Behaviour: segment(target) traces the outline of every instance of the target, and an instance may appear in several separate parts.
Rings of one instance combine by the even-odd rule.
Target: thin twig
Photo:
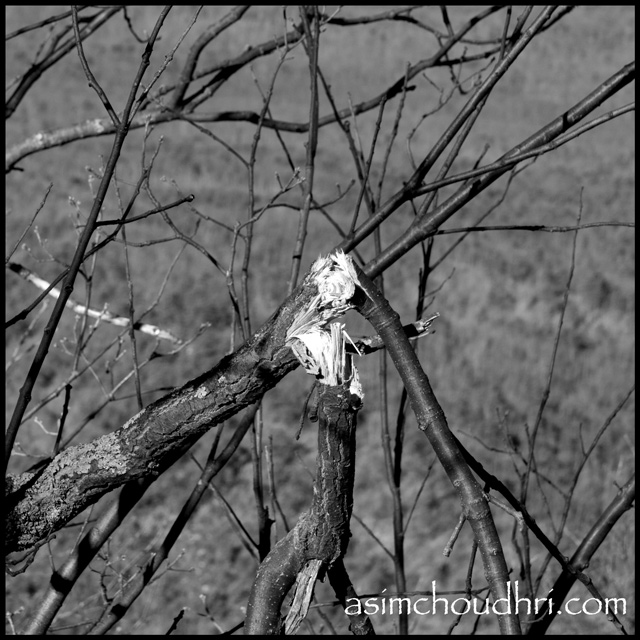
[[[303,203],[301,208],[296,241],[292,257],[291,273],[288,282],[288,294],[289,296],[297,284],[307,232],[309,213],[313,196],[313,192],[315,168],[315,159],[318,141],[318,127],[319,107],[318,84],[318,59],[320,43],[320,28],[318,11],[317,7],[311,7],[311,21],[307,12],[307,7],[301,7],[300,12],[305,34],[307,52],[309,60],[310,93],[309,104],[309,133],[306,148],[306,157],[303,190]]]
[[[534,469],[534,455],[536,439],[542,420],[543,413],[550,395],[557,353],[560,342],[561,334],[565,315],[569,299],[575,266],[578,230],[576,230],[573,237],[570,266],[565,287],[552,349],[549,361],[547,379],[540,400],[537,413],[529,440],[529,453],[521,493],[521,502],[525,503],[531,474]],[[580,198],[580,204],[577,216],[577,225],[579,229],[582,216],[583,206],[581,189]]]
[[[414,224],[393,242],[380,254],[366,265],[365,271],[372,278],[386,269],[410,249],[441,225],[464,205],[504,174],[507,169],[499,169],[462,187],[453,195],[438,206],[424,219]],[[573,107],[508,152],[503,159],[534,149],[556,138],[633,80],[635,73],[635,64],[631,63],[621,69]],[[358,244],[406,200],[408,193],[406,187],[389,199],[375,215],[359,227],[354,238],[347,242],[341,243],[337,248],[348,251]]]
[[[89,82],[89,86],[95,90],[103,104],[113,123],[116,128],[120,127],[120,120],[114,110],[109,99],[94,75],[90,68],[84,53],[82,42],[78,25],[78,7],[72,6],[72,12],[73,26],[76,40],[76,44],[80,61],[85,74]]]
[[[18,248],[25,236],[33,225],[37,216],[43,208],[50,193],[53,186],[53,181],[48,186],[46,191],[32,218],[29,223],[24,230],[15,244],[12,250],[9,251],[5,258],[5,264],[9,263],[12,256]]]

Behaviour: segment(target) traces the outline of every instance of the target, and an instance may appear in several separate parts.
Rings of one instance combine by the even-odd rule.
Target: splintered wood
[[[312,267],[309,276],[316,285],[319,292],[310,302],[294,319],[287,333],[286,341],[302,365],[309,374],[316,376],[321,384],[335,386],[351,381],[350,391],[362,399],[362,389],[351,356],[346,349],[346,340],[356,347],[340,323],[331,323],[327,328],[327,323],[353,307],[350,301],[355,292],[358,280],[351,258],[338,250],[335,254],[318,258]]]

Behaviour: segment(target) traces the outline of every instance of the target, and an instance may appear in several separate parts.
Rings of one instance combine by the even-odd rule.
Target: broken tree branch
[[[355,429],[357,412],[361,405],[360,397],[352,392],[348,382],[339,386],[320,385],[318,413],[319,422],[317,472],[312,509],[301,516],[295,527],[277,543],[260,567],[249,598],[245,628],[247,634],[277,634],[281,632],[281,607],[285,597],[307,564],[319,561],[314,575],[308,578],[313,582],[345,554],[350,534],[349,523],[353,502],[353,488],[355,457]]]
[[[345,312],[351,306],[346,302],[353,292],[353,287],[332,257],[317,259],[302,283],[253,337],[233,354],[222,359],[215,367],[143,409],[124,425],[90,443],[70,447],[57,455],[47,466],[36,471],[7,476],[5,492],[6,517],[5,522],[6,553],[27,549],[48,537],[103,495],[130,481],[160,475],[200,437],[210,429],[256,401],[299,364],[288,343],[289,334],[302,310],[311,310],[323,325]],[[299,322],[295,326],[299,331],[302,326]]]
[[[129,318],[118,316],[107,310],[106,306],[101,310],[91,308],[69,298],[64,305],[79,316],[83,315],[121,327],[128,327],[132,323]],[[38,276],[22,265],[14,262],[8,262],[6,267],[31,283],[55,299],[60,296],[60,289],[55,287],[51,288],[51,284]],[[144,322],[137,321],[132,324],[134,329],[156,338],[169,341],[175,344],[182,344],[182,340],[166,330]]]

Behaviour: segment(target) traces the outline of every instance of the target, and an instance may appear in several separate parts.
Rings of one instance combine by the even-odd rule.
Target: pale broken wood
[[[314,588],[320,570],[322,566],[322,560],[316,558],[308,561],[303,569],[298,574],[296,580],[295,591],[292,604],[285,620],[285,635],[291,635],[295,634],[306,616],[313,596]]]
[[[106,304],[104,309],[99,311],[86,306],[69,298],[65,306],[78,315],[86,316],[97,320],[106,322],[121,327],[126,327],[130,326],[131,322],[129,318],[117,316],[106,309]],[[139,322],[135,322],[133,328],[141,332],[159,339],[166,340],[178,345],[184,343],[181,339],[175,336],[170,332],[151,324]],[[6,266],[12,271],[31,283],[42,291],[46,291],[50,287],[50,283],[36,275],[24,266],[14,262],[8,262]],[[56,300],[60,295],[60,290],[54,286],[47,294]]]
[[[340,322],[332,322],[327,328],[324,315],[317,308],[328,303],[335,309],[350,309],[358,281],[351,259],[340,252],[331,257],[332,267],[319,274],[318,295],[309,306],[300,308],[287,335],[287,342],[307,372],[316,377],[319,387],[316,415],[319,423],[317,469],[312,507],[300,517],[295,527],[278,543],[261,564],[249,598],[245,628],[246,634],[264,634],[281,632],[280,611],[284,598],[295,581],[294,599],[284,624],[284,635],[294,635],[307,614],[316,580],[345,555],[350,535],[349,524],[352,510],[355,463],[355,431],[357,414],[362,405],[363,394],[357,371],[352,362],[353,355],[346,352],[345,343],[350,340]]]

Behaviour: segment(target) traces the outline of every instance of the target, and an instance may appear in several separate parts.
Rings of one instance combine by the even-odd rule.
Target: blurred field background
[[[440,312],[435,334],[421,341],[419,355],[453,431],[483,464],[515,491],[516,487],[501,420],[521,444],[536,415],[547,374],[571,258],[572,234],[511,231],[470,233],[430,277],[428,313]],[[540,473],[562,490],[573,475],[581,441],[588,443],[633,383],[635,362],[635,230],[604,226],[579,232],[574,277],[536,457]],[[483,163],[494,160],[574,104],[635,57],[635,7],[577,7],[555,27],[534,40],[492,94],[451,173],[469,169],[489,144]],[[129,260],[138,311],[153,303],[178,252],[161,300],[146,320],[187,339],[205,322],[212,326],[176,356],[158,358],[141,372],[145,404],[211,367],[231,349],[229,298],[224,275],[197,251],[174,242],[148,243],[172,235],[158,215],[127,227]],[[633,115],[625,115],[544,156],[519,175],[485,224],[573,225],[583,200],[582,222],[635,220],[635,132]],[[147,589],[115,631],[118,635],[164,633],[183,606],[189,608],[174,634],[216,633],[240,622],[257,565],[242,545],[219,499],[210,494],[178,541],[171,568]],[[77,238],[75,225],[89,212],[94,184],[111,146],[110,136],[80,141],[25,158],[6,179],[6,252],[14,247],[52,182],[53,187],[36,224],[12,259],[51,281],[70,258]],[[192,192],[197,211],[230,227],[248,218],[247,170],[227,150],[183,121],[155,127],[146,143],[148,156],[163,139],[151,179],[155,196],[163,203]],[[320,44],[320,64],[342,109],[374,96],[403,76],[407,63],[427,57],[436,45],[426,32],[410,24],[387,22],[326,30]],[[408,589],[463,590],[470,536],[466,527],[449,560],[441,554],[459,515],[454,490],[436,462],[416,506],[406,537]],[[266,396],[264,406],[265,439],[272,442],[276,490],[291,527],[310,502],[316,449],[314,425],[306,425],[298,442],[294,436],[311,379],[298,369]],[[635,398],[633,394],[588,462],[577,486],[560,550],[569,556],[633,469]],[[106,115],[73,52],[41,78],[6,124],[7,149],[42,130],[52,130]],[[290,205],[267,210],[255,225],[250,278],[252,326],[256,330],[285,299],[302,193],[294,189],[281,199]],[[391,502],[380,445],[377,357],[359,361],[366,405],[360,414],[354,512],[388,548],[392,548]],[[111,542],[107,576],[133,570],[144,549],[164,534],[200,472],[192,458],[187,455],[157,481]],[[449,71],[429,69],[408,97],[382,194],[393,194],[412,173],[410,152],[418,163],[469,96],[458,96],[423,122],[407,145],[407,135],[439,102],[435,86],[448,87]],[[141,52],[120,16],[85,41],[88,62],[117,110],[123,107]],[[625,513],[587,570],[604,595],[627,598],[626,630],[634,632],[633,516]],[[83,424],[132,364],[128,339],[75,384],[65,434]],[[394,592],[393,566],[388,556],[354,518],[346,565],[358,593]],[[319,202],[333,201],[357,175],[342,132],[335,124],[320,128],[314,194]],[[284,32],[282,8],[259,6],[217,38],[204,60],[219,61]],[[308,121],[309,78],[307,57],[300,47],[289,53],[276,82],[271,110],[274,119]],[[239,71],[205,109],[259,111],[276,64],[273,55]],[[126,316],[129,296],[122,245],[113,243],[99,254],[93,278],[92,306]],[[215,481],[218,488],[253,534],[255,526],[249,446],[245,444]],[[12,472],[20,472],[51,451],[54,430],[64,402],[61,392],[21,428],[20,445],[28,455],[13,461]],[[265,204],[292,173],[274,131],[262,130],[255,176],[256,209]],[[31,407],[63,385],[71,369],[75,316],[67,311],[45,365]],[[416,247],[385,273],[385,294],[406,323],[413,319],[421,254]],[[75,589],[54,625],[62,633],[78,633],[101,605],[99,561]],[[25,574],[7,580],[7,611],[14,612],[16,626],[36,603],[52,571],[45,549]],[[409,412],[404,445],[403,495],[407,514],[434,455]],[[132,381],[74,438],[73,445],[118,428],[137,411]],[[323,214],[311,213],[303,269],[341,240]],[[117,174],[123,202],[139,175],[144,131],[135,130],[128,137]],[[152,74],[188,26],[196,8],[180,6],[172,9],[152,59]],[[39,46],[36,34],[27,33],[6,43],[6,82],[23,72]],[[470,226],[505,194],[505,176],[444,225],[448,229]],[[231,262],[230,231],[203,219],[196,239],[226,268]],[[205,7],[160,82],[174,83],[188,48],[203,28],[229,11],[224,7]],[[615,633],[615,628],[602,616],[560,616],[550,629],[556,633]],[[51,301],[21,344],[29,320],[14,325],[6,332],[6,358],[35,345],[52,307]],[[203,124],[244,156],[249,153],[256,126],[246,123]],[[6,318],[11,318],[36,297],[37,290],[13,273],[6,272]],[[60,12],[60,7],[7,6],[6,33]],[[532,494],[530,510],[545,531],[558,524],[559,493],[547,487],[548,504]],[[6,378],[6,414],[9,419],[33,351],[10,365]],[[494,510],[508,562],[518,572],[510,515]],[[443,616],[411,617],[412,633],[445,633],[451,621]],[[349,228],[358,186],[328,209],[342,228]],[[129,7],[134,28],[140,33],[153,27],[159,7]],[[407,205],[383,226],[383,247],[412,221]],[[306,134],[282,133],[297,167],[304,167]],[[97,329],[89,351],[95,354],[120,332],[104,322]],[[358,117],[358,132],[367,153],[378,111]],[[184,205],[170,216],[185,232],[194,230],[197,215]],[[58,534],[50,548],[59,555],[78,534],[73,526]],[[401,389],[396,373],[391,373],[389,415],[394,421]],[[446,253],[459,236],[446,234],[435,240],[434,262]],[[608,102],[599,114],[632,101],[632,84]],[[503,18],[486,21],[475,37],[499,36]],[[381,143],[387,142],[398,98],[385,111]],[[371,332],[364,322],[349,315],[346,329],[355,336]],[[478,11],[477,7],[454,7],[450,14],[457,25]],[[202,464],[214,435],[210,432],[191,452]],[[394,632],[394,617],[373,617],[377,633]],[[111,188],[103,217],[118,218],[117,193]],[[139,358],[159,349],[151,337],[138,337]],[[339,16],[384,11],[384,7],[344,7]],[[415,15],[442,26],[437,8],[422,8]],[[325,609],[339,632],[347,629],[341,610]],[[559,571],[553,562],[541,589],[545,594]],[[474,621],[467,615],[453,633],[469,633]],[[371,240],[358,248],[366,260],[375,256]],[[477,633],[496,632],[495,621],[481,621]],[[531,551],[534,565],[545,557],[537,541]],[[332,600],[330,588],[318,585],[318,600]],[[142,195],[133,214],[154,206]],[[377,185],[381,158],[374,158],[373,181]],[[571,597],[588,598],[582,586],[575,586]],[[233,275],[239,280],[242,259],[236,256]],[[331,112],[323,94],[319,114]],[[84,300],[80,280],[72,297]],[[310,616],[317,633],[326,623]],[[474,584],[483,583],[481,566]],[[443,189],[442,200],[456,188]]]

